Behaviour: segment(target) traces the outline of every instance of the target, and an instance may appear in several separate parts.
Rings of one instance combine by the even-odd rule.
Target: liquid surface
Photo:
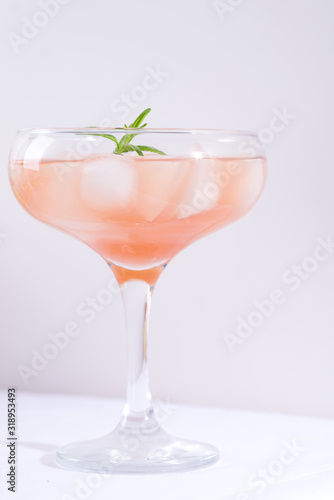
[[[128,269],[139,270],[148,269],[167,262],[182,249],[197,239],[238,219],[249,211],[261,194],[266,179],[266,162],[264,158],[192,158],[151,155],[143,156],[103,154],[91,156],[81,161],[19,161],[11,165],[10,174],[14,192],[23,207],[36,218],[77,237],[91,247],[108,261]]]

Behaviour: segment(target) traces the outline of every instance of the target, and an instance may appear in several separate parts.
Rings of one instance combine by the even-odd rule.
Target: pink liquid
[[[15,194],[25,209],[38,219],[77,237],[91,247],[108,261],[125,268],[135,270],[149,269],[167,262],[182,249],[197,239],[238,219],[249,211],[261,194],[266,179],[266,162],[264,158],[193,158],[150,155],[140,156],[104,154],[95,155],[80,161],[19,161],[11,167],[11,180]]]

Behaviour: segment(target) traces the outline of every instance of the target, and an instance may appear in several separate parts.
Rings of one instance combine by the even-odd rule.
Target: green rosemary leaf
[[[153,147],[147,146],[143,146],[139,145],[141,146],[136,146],[142,151],[148,151],[159,154],[160,155],[167,155],[164,152]]]
[[[144,156],[143,153],[138,146],[132,145],[128,145],[124,147],[122,152],[127,152],[132,151],[136,152],[139,156]]]
[[[151,108],[148,108],[142,112],[134,121],[128,128],[137,128],[140,126],[144,119],[148,114],[151,110]]]
[[[88,134],[86,135],[99,136],[106,138],[107,138],[113,141],[118,145],[118,141],[117,141],[116,137],[110,134],[103,134],[95,133],[97,134],[93,133],[95,134]]]

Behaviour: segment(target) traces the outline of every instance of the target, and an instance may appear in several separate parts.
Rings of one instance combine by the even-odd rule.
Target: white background
[[[334,253],[293,292],[281,275],[313,254],[318,238],[334,237],[333,200],[333,25],[334,5],[331,0],[265,0],[225,1],[230,8],[219,16],[211,0],[128,1],[100,0],[71,0],[30,39],[14,48],[8,33],[20,35],[26,20],[37,19],[41,6],[34,0],[1,0],[1,108],[0,175],[1,345],[0,386],[17,386],[23,390],[123,396],[125,389],[125,337],[122,305],[119,294],[89,325],[75,313],[78,305],[107,286],[112,276],[101,258],[84,245],[36,221],[21,209],[11,192],[7,176],[7,157],[17,129],[25,127],[91,126],[108,117],[114,125],[123,125],[125,118],[115,110],[115,100],[137,91],[149,69],[159,67],[165,76],[127,116],[127,123],[146,107],[151,106],[150,126],[243,129],[264,132],[278,109],[294,116],[281,132],[273,134],[268,146],[269,174],[266,189],[256,207],[242,220],[186,249],[174,259],[158,282],[153,299],[150,342],[150,369],[153,397],[180,402],[334,417],[333,306]],[[287,300],[231,355],[223,338],[225,332],[235,333],[238,317],[246,318],[254,309],[253,301],[266,299],[275,287],[283,291]],[[30,376],[26,386],[18,372],[18,365],[31,366],[33,348],[40,352],[50,340],[47,333],[62,331],[69,321],[76,321],[82,332],[35,376]]]

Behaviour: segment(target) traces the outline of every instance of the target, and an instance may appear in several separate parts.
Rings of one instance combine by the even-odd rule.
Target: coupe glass
[[[147,343],[149,312],[152,293],[156,282],[164,268],[175,255],[194,241],[235,221],[248,212],[258,199],[264,187],[266,176],[266,161],[264,153],[254,134],[244,132],[213,130],[135,129],[134,145],[145,144],[166,152],[165,156],[148,152],[142,157],[133,152],[120,155],[112,153],[114,144],[110,139],[92,134],[112,134],[119,140],[129,129],[78,128],[74,129],[28,129],[20,131],[11,153],[9,171],[12,188],[20,204],[34,217],[79,239],[98,253],[112,270],[120,286],[126,315],[128,355],[127,397],[123,414],[116,429],[107,435],[93,440],[69,444],[58,451],[56,461],[63,467],[82,471],[108,473],[145,473],[177,471],[197,468],[214,463],[219,457],[218,451],[214,446],[171,436],[162,429],[155,417],[150,395],[147,362]]]

